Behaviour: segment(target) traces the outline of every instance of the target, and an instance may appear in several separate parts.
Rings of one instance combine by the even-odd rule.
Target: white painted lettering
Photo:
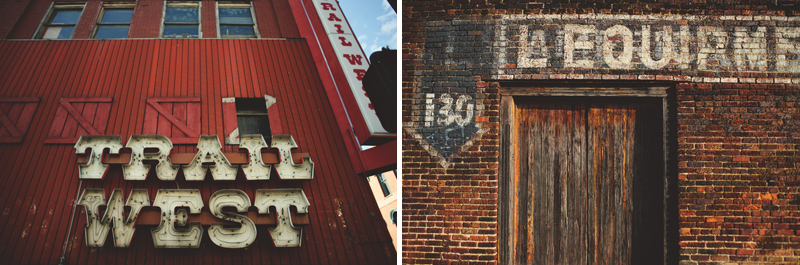
[[[727,60],[726,55],[726,45],[728,42],[727,32],[717,26],[699,26],[697,32],[698,45],[699,51],[697,55],[698,64],[697,69],[700,70],[718,70],[724,61]]]
[[[440,97],[440,101],[443,105],[439,110],[439,117],[437,121],[438,125],[448,126],[453,123],[456,123],[460,126],[464,126],[470,123],[474,115],[475,104],[471,102],[472,100],[471,96],[467,95],[460,95],[456,101],[454,106],[452,97],[448,94],[442,94]]]
[[[800,72],[800,61],[796,58],[800,56],[800,43],[795,39],[800,37],[800,27],[775,27],[775,34],[777,39],[776,48],[776,67],[779,72]]]
[[[680,44],[680,57],[678,57],[676,61],[679,65],[681,69],[689,69],[692,62],[692,55],[690,52],[690,48],[694,39],[690,36],[689,26],[681,26],[679,34]]]
[[[642,38],[639,56],[644,66],[650,69],[659,69],[664,67],[674,58],[674,44],[672,40],[672,28],[669,26],[664,26],[662,31],[655,34],[655,39],[661,39],[660,45],[661,59],[656,61],[652,59],[650,47],[650,35],[651,33],[649,24],[642,26]]]
[[[751,32],[747,27],[735,27],[733,34],[734,37],[731,45],[733,46],[734,60],[736,63],[737,71],[767,71],[767,52],[766,27],[758,27],[755,32]]]
[[[575,60],[574,56],[575,50],[594,50],[594,43],[589,38],[589,34],[595,33],[595,25],[586,25],[568,24],[564,26],[564,66],[568,68],[589,68],[593,67],[593,60],[587,59]],[[579,39],[575,39],[576,34],[580,34]]]
[[[602,45],[602,53],[604,61],[609,67],[617,69],[623,69],[630,68],[632,59],[633,49],[633,33],[627,27],[620,25],[616,25],[605,30],[605,34],[604,41]],[[614,56],[615,41],[619,35],[622,39],[623,48],[618,57]]]
[[[520,34],[522,39],[517,61],[517,67],[522,68],[540,68],[547,67],[547,46],[545,42],[545,35],[543,30],[534,30],[532,34],[528,34],[528,25],[520,25]],[[530,52],[534,47],[540,50],[542,55],[546,57],[540,58],[530,58]]]

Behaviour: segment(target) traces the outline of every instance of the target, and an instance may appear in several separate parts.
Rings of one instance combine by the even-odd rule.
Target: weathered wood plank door
[[[663,207],[664,203],[662,106],[660,100],[642,99],[604,99],[576,97],[562,98],[546,97],[542,98],[522,98],[515,100],[513,137],[517,141],[513,145],[516,169],[517,187],[514,234],[515,260],[519,264],[663,264],[664,250],[664,234]]]

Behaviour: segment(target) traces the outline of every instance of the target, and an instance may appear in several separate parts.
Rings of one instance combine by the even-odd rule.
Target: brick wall
[[[403,111],[403,263],[498,263],[498,222],[499,90],[504,82],[545,81],[563,85],[576,80],[601,84],[663,84],[674,88],[676,103],[677,172],[668,178],[677,183],[678,252],[670,262],[685,264],[798,264],[800,256],[800,195],[798,191],[800,170],[800,114],[797,107],[800,87],[800,21],[796,7],[773,1],[601,1],[589,3],[501,3],[497,1],[469,5],[444,1],[408,1],[403,3]]]
[[[696,83],[692,84],[678,84],[679,112],[679,134],[680,224],[682,260],[702,262],[769,262],[793,264],[800,262],[800,232],[798,180],[800,123],[797,106],[800,86],[795,84],[715,84]]]

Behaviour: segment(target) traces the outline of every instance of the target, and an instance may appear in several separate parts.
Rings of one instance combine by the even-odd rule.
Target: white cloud
[[[367,43],[367,42],[369,39],[368,35],[365,35],[361,34],[363,35],[358,35],[357,38],[359,42],[359,43],[363,44]]]
[[[392,9],[390,3],[389,5],[388,1],[382,1],[382,7],[384,11],[390,11],[388,10]]]
[[[379,34],[389,38],[380,38],[384,41],[381,43],[374,43],[374,45],[378,50],[382,47],[388,46],[396,49],[397,35],[397,15],[386,2],[383,2],[383,8],[388,11],[384,14],[376,18],[377,21],[381,22],[381,26]],[[371,45],[370,48],[374,48]]]
[[[342,10],[354,10],[358,15],[348,17],[350,23],[365,54],[368,56],[373,52],[378,51],[383,47],[389,46],[391,48],[396,49],[397,45],[397,31],[398,27],[397,22],[398,21],[397,14],[385,0],[376,2],[365,3],[358,1],[341,1]],[[348,9],[345,4],[356,5]]]

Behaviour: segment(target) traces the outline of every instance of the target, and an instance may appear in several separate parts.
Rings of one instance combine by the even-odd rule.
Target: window
[[[220,38],[258,38],[257,32],[255,26],[255,21],[250,2],[217,2],[218,33]]]
[[[161,38],[201,38],[199,12],[200,4],[196,2],[166,2],[165,4]]]
[[[99,39],[112,39],[127,38],[129,30],[134,7],[134,4],[105,4],[100,14],[97,21],[95,29],[94,38]]]
[[[72,38],[75,27],[78,22],[84,7],[83,3],[79,4],[53,4],[50,11],[43,21],[35,37],[37,39],[68,39]]]
[[[392,223],[393,224],[397,224],[397,211],[396,209],[392,209],[390,212],[390,216]]]
[[[378,174],[377,177],[379,181],[381,188],[383,192],[384,196],[389,196],[391,193],[385,178],[383,175],[384,174]]]
[[[271,144],[271,134],[266,104],[264,98],[236,98],[235,101],[239,135],[254,134],[259,134],[263,135],[266,142]]]

